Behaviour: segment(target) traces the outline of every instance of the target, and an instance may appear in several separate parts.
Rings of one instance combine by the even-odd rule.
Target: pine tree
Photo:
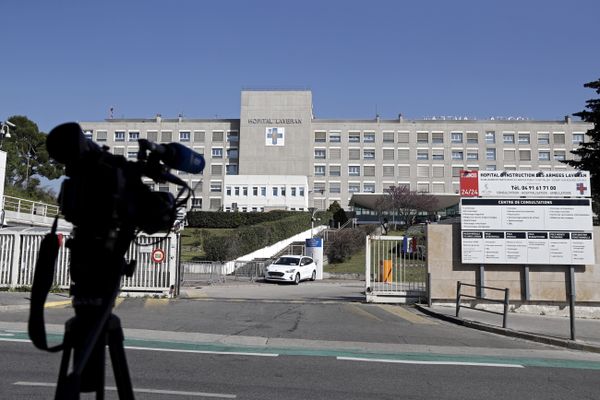
[[[587,137],[585,142],[580,144],[579,148],[570,152],[575,155],[575,159],[564,161],[567,164],[577,169],[589,171],[591,180],[591,190],[594,213],[600,214],[600,99],[591,99],[586,101],[586,110],[574,114],[572,115],[580,117],[583,121],[592,123],[594,125],[591,129],[587,131]],[[584,87],[594,89],[600,96],[600,78],[598,80],[584,84]]]

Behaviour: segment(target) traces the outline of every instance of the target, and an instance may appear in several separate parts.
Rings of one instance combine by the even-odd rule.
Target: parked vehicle
[[[298,285],[300,281],[309,279],[313,281],[316,279],[316,265],[311,257],[298,255],[285,255],[280,257],[273,263],[266,267],[265,272],[265,280],[270,281],[290,282]]]

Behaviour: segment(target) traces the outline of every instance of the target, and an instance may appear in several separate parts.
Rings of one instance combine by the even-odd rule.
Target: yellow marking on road
[[[352,313],[365,317],[369,319],[381,322],[383,322],[383,320],[376,316],[377,315],[372,314],[359,306],[352,304],[348,304],[347,307]]]
[[[166,306],[169,302],[170,299],[166,298],[146,298],[144,302],[144,306],[142,306],[146,309],[149,308],[162,307]]]
[[[116,308],[120,306],[122,302],[126,299],[122,297],[118,297],[115,299],[115,303],[114,308]]]
[[[420,324],[437,325],[437,323],[428,319],[411,312],[402,307],[403,306],[384,304],[376,305],[386,311],[390,313],[408,321],[415,324]]]
[[[53,301],[47,302],[44,304],[44,308],[51,308],[62,307],[73,304],[71,300],[65,300],[63,301]]]

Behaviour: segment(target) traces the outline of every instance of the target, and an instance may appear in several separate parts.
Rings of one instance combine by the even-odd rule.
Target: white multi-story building
[[[160,143],[179,142],[204,155],[207,166],[201,175],[178,174],[195,189],[194,208],[205,210],[263,211],[273,209],[306,210],[309,206],[324,210],[335,200],[346,209],[354,193],[381,193],[390,185],[407,185],[413,190],[435,194],[455,194],[459,188],[459,170],[464,169],[497,170],[556,170],[570,168],[560,161],[574,157],[570,152],[586,139],[586,133],[592,124],[565,119],[558,121],[536,121],[513,118],[474,120],[446,117],[423,120],[396,119],[348,120],[318,119],[313,116],[312,95],[311,91],[242,91],[240,119],[190,119],[186,118],[110,119],[99,122],[80,122],[87,136],[100,144],[109,146],[113,152],[134,160],[138,151],[137,139],[144,138]],[[155,189],[176,191],[175,187],[165,185]]]

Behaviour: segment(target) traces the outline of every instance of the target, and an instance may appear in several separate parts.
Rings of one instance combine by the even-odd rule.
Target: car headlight
[[[284,271],[287,273],[291,273],[295,272],[295,269],[291,269]]]

